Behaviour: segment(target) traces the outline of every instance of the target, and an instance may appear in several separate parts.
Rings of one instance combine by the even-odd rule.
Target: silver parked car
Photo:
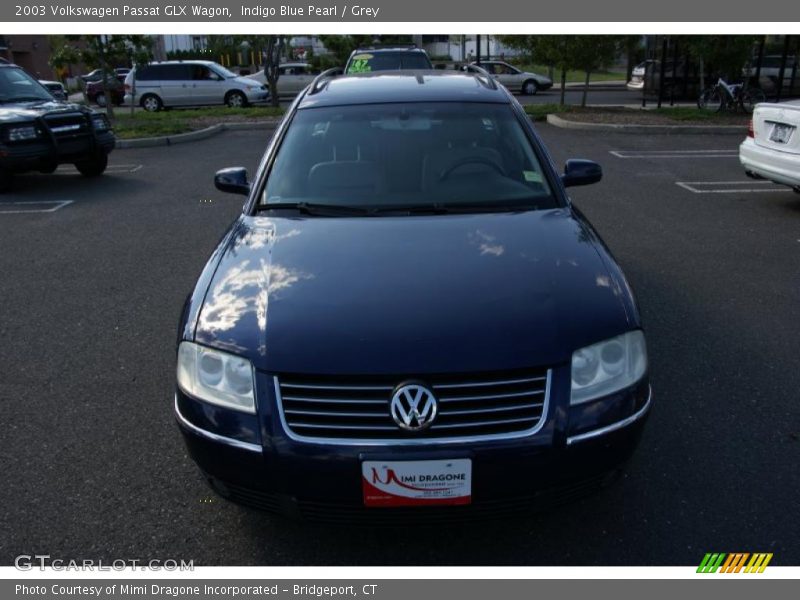
[[[295,96],[308,86],[319,72],[319,70],[306,63],[298,62],[281,64],[278,68],[278,92],[280,96]],[[251,77],[262,83],[266,84],[266,76],[263,69]]]
[[[47,88],[54,97],[55,98],[60,101],[67,101],[68,97],[66,90],[63,84],[57,81],[39,80],[40,84]]]
[[[129,105],[132,101],[149,111],[157,111],[164,107],[212,105],[224,104],[233,107],[243,107],[253,103],[263,102],[268,99],[269,93],[265,85],[251,78],[239,76],[215,62],[198,60],[156,62],[134,67],[125,77],[125,103]],[[135,98],[130,97],[135,91]]]
[[[529,72],[525,72],[503,61],[489,60],[482,60],[478,66],[482,67],[511,92],[529,95],[533,95],[540,91],[544,91],[550,89],[553,85],[553,81],[548,77],[535,73]],[[472,65],[478,64],[473,62]]]

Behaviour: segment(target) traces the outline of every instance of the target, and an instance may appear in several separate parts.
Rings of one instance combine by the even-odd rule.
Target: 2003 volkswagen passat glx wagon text
[[[178,339],[175,411],[191,455],[218,494],[242,503],[319,519],[368,519],[493,514],[561,502],[606,482],[635,448],[650,402],[647,359],[639,312],[624,275],[595,231],[570,201],[564,188],[599,181],[601,167],[587,160],[569,160],[562,175],[557,174],[529,119],[508,91],[483,73],[400,72],[334,77],[323,74],[299,96],[276,131],[252,183],[242,168],[225,169],[216,175],[217,188],[248,195],[244,210],[211,256],[183,310]]]

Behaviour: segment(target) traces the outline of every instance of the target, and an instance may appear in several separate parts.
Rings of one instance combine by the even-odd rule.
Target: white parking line
[[[746,180],[742,181],[734,181],[674,182],[680,187],[695,194],[728,193],[763,193],[786,192],[793,191],[789,188],[784,186],[780,186],[769,181],[757,181]]]
[[[633,150],[629,151],[619,150],[614,150],[608,152],[617,158],[626,159],[664,159],[681,158],[688,159],[711,158],[729,158],[738,157],[738,149],[709,149],[705,150],[661,150],[643,151]]]
[[[109,164],[106,169],[105,173],[133,173],[138,171],[143,168],[143,164]],[[60,175],[74,175],[78,173],[77,169],[71,165],[63,165],[56,170],[55,174]]]
[[[60,201],[37,201],[15,202],[0,202],[0,214],[47,213],[52,213],[74,202],[73,200],[62,200]],[[47,208],[33,208],[41,205],[50,206]]]

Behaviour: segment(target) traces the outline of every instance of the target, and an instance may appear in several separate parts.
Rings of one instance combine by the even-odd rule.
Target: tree
[[[266,37],[264,48],[264,72],[269,88],[271,105],[275,107],[279,106],[278,84],[280,59],[286,40],[286,36],[271,35]]]
[[[115,67],[122,65],[146,64],[152,59],[153,37],[142,35],[64,35],[51,38],[52,50],[50,60],[50,65],[57,68],[62,68],[70,64],[82,63],[88,66],[101,69],[104,74],[101,80],[106,101],[106,111],[110,120],[114,119],[113,104],[109,90],[109,76],[113,77]]]
[[[327,50],[336,58],[338,66],[344,66],[350,55],[353,51],[360,47],[370,46],[376,44],[388,45],[393,44],[408,44],[412,43],[412,39],[410,35],[383,35],[379,36],[359,35],[323,35],[318,37]]]
[[[624,42],[624,36],[596,35],[546,35],[542,36],[497,36],[504,45],[523,51],[539,64],[547,65],[560,71],[561,86],[560,105],[565,105],[565,92],[567,72],[573,68],[585,72],[585,82],[581,106],[585,106],[587,97],[589,79],[592,72],[609,64],[617,55],[619,46]]]
[[[752,55],[754,44],[759,40],[758,36],[748,35],[703,35],[701,36],[685,36],[685,42],[688,48],[689,55],[698,61],[700,67],[701,89],[705,88],[705,75],[712,73],[732,81],[741,79],[743,66],[744,68]]]
[[[624,36],[602,35],[579,35],[574,37],[569,44],[569,63],[572,68],[583,71],[585,75],[583,92],[581,102],[581,108],[586,106],[588,92],[591,73],[610,64],[618,54],[619,46],[624,45],[625,41]]]

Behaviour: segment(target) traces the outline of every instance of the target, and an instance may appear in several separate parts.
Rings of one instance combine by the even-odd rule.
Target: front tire
[[[95,101],[95,103],[100,107],[105,107],[106,105],[106,98],[104,93],[100,93],[96,96]]]
[[[535,95],[538,91],[538,86],[535,80],[528,80],[523,83],[522,90],[525,95]]]
[[[102,153],[88,159],[74,163],[76,168],[84,177],[96,177],[102,174],[106,169],[108,162],[107,154]]]
[[[143,96],[141,100],[141,105],[146,111],[151,112],[155,112],[159,111],[163,108],[163,104],[160,98],[152,94],[148,94]]]
[[[247,106],[247,100],[243,93],[238,91],[232,91],[227,94],[225,101],[226,105],[231,108],[242,108]]]

